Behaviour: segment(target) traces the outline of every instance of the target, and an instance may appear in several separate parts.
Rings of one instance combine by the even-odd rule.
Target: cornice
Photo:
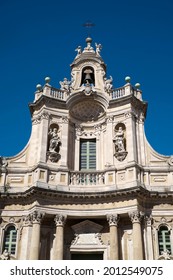
[[[35,110],[38,110],[42,108],[45,104],[49,106],[47,107],[59,108],[66,109],[66,101],[61,99],[57,99],[50,96],[48,96],[42,95],[40,98],[33,103],[29,103],[29,107],[31,115],[32,115]]]
[[[24,201],[28,203],[28,200],[41,199],[50,201],[51,200],[53,201],[59,198],[62,202],[74,203],[74,198],[77,204],[77,198],[79,203],[91,203],[96,200],[95,204],[96,203],[112,202],[112,200],[119,201],[127,200],[132,199],[140,199],[144,202],[158,202],[158,199],[162,199],[162,204],[166,200],[171,198],[171,202],[173,198],[173,191],[166,192],[150,191],[143,188],[142,186],[129,188],[130,189],[125,189],[93,193],[89,192],[83,192],[79,193],[75,192],[69,192],[54,190],[34,186],[23,192],[9,193],[0,193],[0,200],[6,203],[11,201],[16,202]]]
[[[130,104],[136,109],[143,112],[145,117],[146,117],[146,115],[148,103],[144,101],[142,101],[135,97],[134,94],[129,94],[131,95],[124,96],[120,98],[110,100],[109,103],[109,107],[107,108],[113,108],[123,106],[127,104]]]

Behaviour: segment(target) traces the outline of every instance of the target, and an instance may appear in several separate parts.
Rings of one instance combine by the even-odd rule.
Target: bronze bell
[[[84,83],[87,83],[92,84],[93,82],[91,75],[92,74],[92,70],[90,69],[86,69],[84,72],[85,76],[84,81]]]

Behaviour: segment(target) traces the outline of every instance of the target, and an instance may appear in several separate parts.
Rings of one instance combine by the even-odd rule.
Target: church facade
[[[37,85],[34,101],[29,105],[32,119],[32,127],[31,136],[27,145],[19,154],[13,157],[0,157],[0,259],[35,260],[75,260],[80,259],[125,260],[145,260],[172,259],[173,249],[173,157],[163,156],[154,151],[147,141],[144,131],[144,125],[147,109],[147,104],[142,98],[142,92],[138,83],[134,87],[130,81],[130,77],[125,77],[125,84],[120,88],[114,88],[112,76],[108,77],[106,66],[101,56],[101,45],[97,44],[93,47],[92,38],[87,38],[85,48],[78,47],[76,56],[71,65],[71,80],[64,78],[58,89],[50,85],[50,77],[45,77],[45,86]]]

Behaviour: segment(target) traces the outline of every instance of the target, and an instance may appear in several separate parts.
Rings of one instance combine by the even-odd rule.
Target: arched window
[[[17,234],[17,232],[14,226],[9,226],[5,231],[4,235],[4,239],[3,252],[5,249],[11,254],[15,254],[16,250]]]
[[[170,232],[167,226],[161,226],[158,232],[158,237],[159,251],[159,255],[161,255],[163,251],[167,250],[171,253],[170,254],[172,253],[171,250]]]

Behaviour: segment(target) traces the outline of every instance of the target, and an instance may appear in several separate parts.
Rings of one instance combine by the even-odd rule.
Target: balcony
[[[94,171],[90,172],[86,171],[85,172],[79,171],[71,171],[70,174],[69,178],[70,180],[69,185],[74,186],[78,185],[82,186],[87,185],[91,186],[92,185],[104,185],[105,183],[105,173],[103,172]]]

